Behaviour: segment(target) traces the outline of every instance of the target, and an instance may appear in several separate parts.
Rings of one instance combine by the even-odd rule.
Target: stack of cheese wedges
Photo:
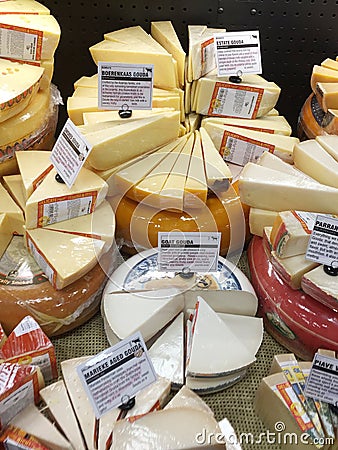
[[[54,67],[54,54],[60,38],[60,28],[55,18],[49,14],[49,9],[34,0],[9,0],[1,3],[0,8],[0,27],[4,40],[13,39],[12,47],[17,51],[13,53],[0,53],[0,82],[1,86],[0,103],[0,120],[1,126],[0,147],[1,151],[0,162],[0,175],[15,173],[17,169],[14,156],[15,151],[32,149],[51,148],[53,141],[57,118],[57,111],[55,107],[58,102],[58,94],[56,89],[50,90]],[[25,33],[29,33],[36,41],[36,50],[32,45],[32,54],[26,54],[23,42]],[[16,32],[15,36],[7,35]],[[6,49],[6,43],[2,48]]]

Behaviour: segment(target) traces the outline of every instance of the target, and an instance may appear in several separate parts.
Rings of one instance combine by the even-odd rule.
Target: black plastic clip
[[[178,273],[179,276],[184,279],[189,279],[193,277],[194,276],[194,272],[190,271],[191,270],[187,267],[186,267],[184,268],[183,268],[181,272]]]
[[[57,173],[56,172],[55,179],[58,183],[65,184],[65,182],[61,176]]]
[[[123,119],[126,119],[131,117],[132,115],[132,111],[127,104],[123,104],[121,108],[118,112],[119,116]]]
[[[334,262],[332,265],[324,265],[323,268],[324,271],[327,275],[332,276],[338,276],[338,262]],[[336,264],[334,265],[333,265],[334,263]]]
[[[236,75],[230,76],[229,78],[229,82],[238,84],[242,82],[242,78],[241,78],[243,74],[244,73],[240,70],[238,70]]]

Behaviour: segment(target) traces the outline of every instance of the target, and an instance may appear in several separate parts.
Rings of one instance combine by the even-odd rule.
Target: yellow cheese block
[[[265,227],[272,227],[278,214],[277,212],[273,211],[265,210],[257,208],[250,208],[249,219],[249,225],[251,234],[263,237],[263,232]]]
[[[316,93],[316,87],[317,83],[321,82],[322,83],[338,82],[338,71],[328,68],[316,65],[314,65],[313,68],[311,78],[311,87],[313,92]]]
[[[95,74],[91,76],[83,76],[74,82],[74,89],[76,89],[79,87],[93,88],[97,88],[98,86],[98,74]]]
[[[23,212],[25,211],[26,201],[26,199],[24,193],[24,189],[21,175],[17,174],[19,175],[8,175],[3,177],[4,186],[5,186],[7,190],[18,205],[19,205]]]
[[[83,121],[85,125],[98,123],[110,121],[122,121],[118,111],[101,111],[99,112],[93,112],[83,113]],[[150,110],[136,110],[132,112],[132,116],[128,119],[122,119],[126,122],[131,119],[132,120],[136,119],[143,118],[157,114],[168,112],[172,112],[174,108],[154,108]]]
[[[0,14],[16,13],[17,14],[50,14],[50,10],[42,4],[34,0],[8,0],[0,2]]]
[[[316,86],[316,97],[321,108],[326,112],[330,109],[338,109],[338,81],[334,83],[324,83],[318,82]]]
[[[24,217],[23,212],[19,206],[15,202],[1,183],[0,186],[0,213],[5,213],[9,220],[10,220],[13,233],[23,234],[24,221]]]
[[[51,152],[45,151],[32,151],[28,152],[24,151],[19,151],[15,154],[17,161],[22,180],[25,198],[27,200],[33,192],[43,180],[50,171],[52,170],[53,166],[50,159]]]
[[[334,70],[338,70],[338,61],[334,60],[330,58],[326,58],[321,64],[322,67],[328,68]]]

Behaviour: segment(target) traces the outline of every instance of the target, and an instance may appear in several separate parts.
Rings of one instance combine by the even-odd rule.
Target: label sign
[[[305,394],[306,396],[329,403],[338,407],[338,359],[320,355],[316,352],[310,373],[306,383]]]
[[[217,271],[218,259],[220,248],[221,233],[203,232],[189,232],[185,233],[179,232],[158,232],[158,267],[160,271],[207,272]]]
[[[242,32],[230,32],[214,35],[214,41],[218,76],[240,75],[243,73],[251,73],[258,74],[262,73],[261,54],[260,46],[259,31],[244,31]]]
[[[334,268],[338,268],[338,220],[337,218],[321,215],[317,215],[310,238],[305,258]]]
[[[154,67],[152,64],[146,65],[142,65],[115,63],[99,62],[98,67],[98,92],[99,108],[104,109],[119,110],[124,109],[128,110],[141,109],[152,109],[152,98]]]
[[[92,147],[80,133],[72,121],[68,119],[59,136],[52,150],[51,160],[58,173],[69,188],[73,185]]]
[[[94,409],[95,414],[98,419],[104,414],[114,408],[126,403],[132,398],[141,390],[156,381],[157,377],[150,359],[147,353],[145,344],[139,331],[133,335],[121,341],[114,346],[105,350],[77,367],[78,374],[82,382]]]
[[[0,53],[1,57],[4,57],[22,60],[32,61],[41,60],[42,43],[43,39],[43,33],[40,31],[0,23]]]

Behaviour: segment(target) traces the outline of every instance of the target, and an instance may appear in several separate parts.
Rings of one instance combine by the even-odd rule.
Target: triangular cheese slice
[[[50,159],[51,152],[43,151],[20,151],[15,153],[25,192],[26,201],[33,192],[49,172],[52,170],[53,166]]]
[[[122,119],[119,115],[118,111],[101,111],[99,112],[92,112],[84,113],[83,116],[84,124],[93,124],[108,121],[119,121]],[[158,114],[173,111],[169,108],[154,108],[150,110],[136,110],[132,112],[131,118],[136,119],[142,118]]]
[[[0,184],[0,213],[5,213],[8,217],[10,221],[11,226],[13,230],[13,234],[15,232],[18,234],[23,234],[24,219],[23,212],[20,207],[16,204],[2,184]]]
[[[210,408],[198,395],[185,385],[184,385],[166,406],[164,409],[178,408],[183,407],[187,407],[199,410],[206,412],[214,417],[214,414]]]
[[[317,136],[316,139],[319,143],[327,152],[330,155],[338,162],[338,136],[334,135],[324,135],[322,136]]]
[[[20,207],[23,211],[25,210],[26,200],[25,198],[23,184],[21,175],[8,175],[3,177],[4,184],[7,190],[11,195],[15,201]]]

